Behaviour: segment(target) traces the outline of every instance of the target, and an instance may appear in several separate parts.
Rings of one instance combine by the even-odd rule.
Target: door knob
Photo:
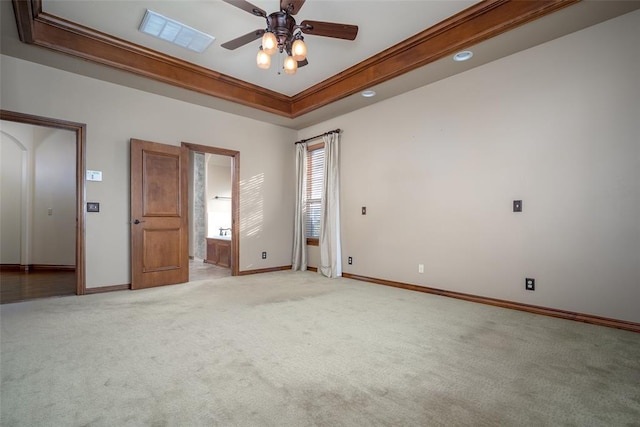
[[[134,220],[134,224],[139,224],[142,222],[140,220],[136,219]]]

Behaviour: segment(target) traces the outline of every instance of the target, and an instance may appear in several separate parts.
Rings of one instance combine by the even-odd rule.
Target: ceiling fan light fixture
[[[268,31],[263,34],[262,40],[262,48],[266,54],[271,55],[277,52],[278,46],[278,42],[276,36],[272,32]]]
[[[296,73],[298,66],[297,61],[291,56],[287,56],[284,61],[284,66],[283,66],[285,73],[291,75]]]
[[[268,68],[268,62],[264,55],[270,56],[278,52],[278,67],[283,54],[287,55],[282,67],[286,74],[295,74],[298,67],[308,66],[307,55],[307,48],[302,34],[349,40],[355,40],[358,32],[358,26],[331,22],[305,20],[297,25],[295,17],[306,0],[280,0],[280,10],[269,14],[265,11],[246,0],[221,0],[227,3],[252,14],[266,19],[267,29],[258,29],[224,43],[220,46],[229,50],[233,50],[261,38],[261,47],[256,58],[257,63],[260,68]]]
[[[256,59],[257,64],[258,68],[263,69],[269,69],[270,67],[271,62],[271,58],[269,54],[268,54],[261,48],[258,53]]]
[[[307,53],[307,49],[306,45],[303,40],[302,36],[297,35],[295,40],[292,45],[292,56],[294,60],[298,61],[302,61],[306,59]]]

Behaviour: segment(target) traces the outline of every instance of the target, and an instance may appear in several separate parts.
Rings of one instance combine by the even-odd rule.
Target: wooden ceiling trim
[[[34,39],[33,34],[33,15],[32,4],[24,1],[13,1],[14,14],[16,18],[17,28],[20,40],[26,43],[33,43]],[[36,11],[41,11],[40,0],[34,0],[33,7]]]
[[[24,43],[29,43],[137,74],[166,83],[287,117],[290,117],[290,97],[196,65],[126,41],[64,19],[42,12],[39,0],[14,0],[14,9],[21,39]]]
[[[481,2],[362,62],[292,97],[287,96],[114,37],[43,12],[40,0],[13,0],[19,36],[23,42],[37,45],[150,78],[159,81],[289,118],[295,118],[440,59],[457,51],[466,48],[575,3],[581,0],[488,0]]]
[[[387,81],[396,77],[510,30],[516,27],[575,3],[581,0],[546,0],[528,1],[491,0],[479,3],[420,33],[292,97],[292,117],[298,117],[323,106]]]

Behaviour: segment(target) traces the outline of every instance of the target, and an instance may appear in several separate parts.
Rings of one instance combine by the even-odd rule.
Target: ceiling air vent
[[[204,52],[215,39],[215,37],[202,32],[169,18],[147,9],[139,28],[140,31],[190,50],[200,53]]]

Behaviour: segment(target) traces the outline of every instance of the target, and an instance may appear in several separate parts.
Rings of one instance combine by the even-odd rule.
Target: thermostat
[[[102,171],[98,171],[88,170],[86,172],[86,180],[89,181],[102,181]]]

